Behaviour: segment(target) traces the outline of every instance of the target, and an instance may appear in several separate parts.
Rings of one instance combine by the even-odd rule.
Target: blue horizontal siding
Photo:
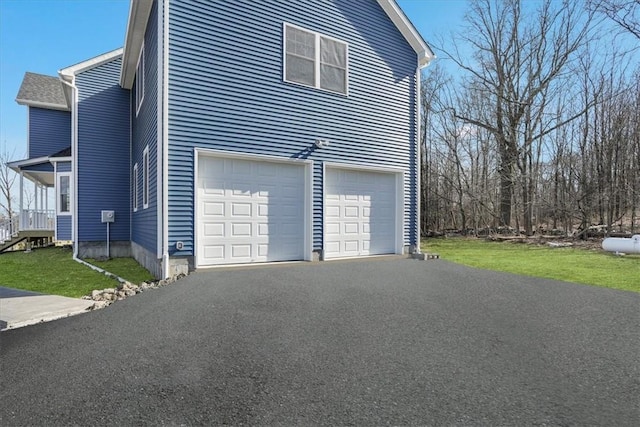
[[[170,2],[169,47],[169,241],[185,241],[185,249],[180,255],[193,255],[194,197],[194,147],[291,158],[306,158],[314,161],[313,225],[314,249],[322,249],[322,166],[325,161],[393,167],[405,170],[405,243],[415,243],[417,234],[415,145],[416,123],[416,54],[375,0],[298,0],[294,2],[237,0],[200,2],[187,1]],[[283,81],[283,25],[284,21],[346,42],[349,46],[349,96],[288,83]],[[319,150],[309,150],[317,138],[330,139],[330,146]]]
[[[158,41],[157,34],[158,29],[157,20],[157,2],[154,2],[150,16],[144,40],[145,52],[145,80],[144,99],[137,115],[135,109],[135,100],[138,81],[138,76],[131,91],[132,155],[130,168],[132,172],[134,164],[138,163],[138,211],[132,213],[132,228],[131,239],[154,254],[157,250],[157,226],[158,222],[157,207],[157,123],[158,117],[157,100],[157,81],[159,64],[157,54]],[[145,210],[143,206],[143,150],[149,146],[149,206]]]
[[[76,85],[78,89],[78,142],[77,161],[78,175],[77,190],[78,212],[78,241],[97,241],[104,240],[106,235],[106,225],[101,222],[101,210],[115,210],[115,221],[110,228],[111,240],[130,240],[130,160],[129,91],[119,87],[121,59],[118,58],[76,75]]]
[[[71,114],[67,111],[52,110],[34,107],[29,107],[28,117],[29,121],[29,158],[33,158],[49,156],[71,146]]]
[[[72,216],[68,215],[63,216],[57,216],[56,221],[56,240],[72,240]]]
[[[56,168],[57,172],[71,172],[72,169],[71,162],[57,162],[57,164]]]

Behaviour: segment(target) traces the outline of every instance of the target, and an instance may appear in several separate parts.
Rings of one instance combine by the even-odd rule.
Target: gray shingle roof
[[[68,110],[68,105],[63,90],[62,84],[58,78],[29,72],[26,72],[17,96],[16,101],[21,104]]]

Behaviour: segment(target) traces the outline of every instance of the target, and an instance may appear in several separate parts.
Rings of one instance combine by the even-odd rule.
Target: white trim
[[[415,27],[404,13],[395,0],[377,0],[378,3],[388,16],[417,54],[418,64],[418,68],[426,67],[436,57],[434,53]]]
[[[123,48],[119,48],[79,63],[59,70],[58,73],[62,78],[68,82],[71,82],[73,77],[78,74],[109,62],[123,55]]]
[[[132,211],[137,213],[139,206],[138,202],[139,194],[138,185],[139,169],[137,161],[133,166],[132,177]]]
[[[73,180],[73,186],[75,193],[76,200],[79,187],[78,182],[78,164],[77,155],[78,149],[77,144],[77,140],[78,104],[78,91],[75,85],[75,77],[71,77],[71,81],[62,80],[64,87],[69,87],[71,90],[71,149],[72,153],[71,160],[71,164]],[[74,250],[73,257],[77,259],[78,251],[78,243],[77,239],[78,229],[78,207],[79,203],[73,203],[72,228],[72,239]]]
[[[349,43],[339,39],[302,27],[286,22],[283,22],[282,45],[283,65],[282,67],[283,81],[287,83],[315,89],[331,93],[345,96],[349,96]],[[287,40],[287,26],[307,33],[313,34],[315,38],[314,78],[315,77],[314,85],[309,85],[304,83],[288,80],[286,76],[287,68],[286,58],[287,54],[286,44]],[[345,92],[331,90],[321,87],[321,37],[341,44],[345,45]]]
[[[324,162],[323,166],[325,167],[337,169],[360,170],[373,172],[390,173],[405,173],[405,169],[400,167],[382,166],[374,164],[366,163],[333,162]]]
[[[74,192],[72,172],[60,172],[56,174],[56,216],[71,216],[74,209]],[[66,176],[69,180],[68,207],[68,211],[61,211],[61,203],[60,199],[61,193],[61,179]]]
[[[416,101],[416,106],[414,109],[414,113],[416,116],[416,134],[415,138],[417,158],[416,161],[417,166],[416,173],[416,200],[417,230],[415,254],[421,254],[421,230],[422,232],[421,203],[422,189],[421,187],[422,169],[421,146],[422,142],[421,135],[421,120],[422,122],[421,111],[422,98],[421,89],[421,68],[417,66],[416,73],[416,77],[415,89],[417,93],[414,98]]]
[[[42,108],[47,109],[63,111],[70,111],[70,109],[67,105],[49,103],[37,101],[28,100],[24,99],[16,99],[15,101],[20,105],[24,105],[30,107]]]
[[[163,104],[162,111],[163,124],[162,139],[162,167],[161,171],[162,175],[162,207],[163,211],[162,218],[162,266],[164,279],[169,277],[169,256],[168,252],[169,238],[169,190],[168,192],[169,171],[168,167],[169,163],[169,123],[168,125],[169,117],[168,115],[169,107],[169,31],[170,11],[169,4],[170,0],[165,0],[163,3],[164,12],[163,35],[162,39],[163,47],[163,81],[162,100]]]
[[[143,42],[153,3],[153,0],[139,0],[135,1],[131,1],[130,6],[124,48],[122,66],[120,72],[120,85],[126,89],[131,89],[134,81],[136,61],[139,55],[139,50]]]
[[[135,94],[136,108],[136,117],[138,116],[139,112],[144,100],[145,94],[145,77],[146,79],[145,64],[146,61],[145,56],[145,46],[143,41],[136,67],[135,87],[136,86]]]
[[[66,157],[50,157],[49,160],[52,164],[63,162],[70,162],[74,159],[72,157],[68,156]]]
[[[57,208],[56,211],[56,215],[54,215],[54,241],[58,241],[57,223],[58,217],[57,212]],[[54,177],[57,176],[57,162],[53,162],[54,170]],[[56,195],[57,191],[54,191],[54,197],[58,196]],[[48,199],[48,195],[47,194],[47,199]],[[56,203],[54,203],[55,207]],[[48,200],[47,201],[48,204]]]
[[[149,206],[150,191],[149,182],[150,160],[149,157],[149,146],[147,145],[143,151],[142,170],[142,201],[143,209],[147,209]]]
[[[163,109],[163,75],[164,69],[162,65],[164,45],[163,38],[163,24],[162,20],[163,12],[163,7],[162,2],[158,3],[156,21],[157,19],[157,31],[156,38],[157,42],[156,61],[157,76],[156,85],[156,109],[157,113],[156,128],[156,221],[156,258],[161,260],[163,247],[162,231],[163,223],[163,169],[163,121],[165,117]]]
[[[47,156],[42,156],[42,157],[20,160],[19,161],[7,162],[7,166],[14,170],[14,168],[20,168],[33,165],[45,163],[49,163],[51,159]]]
[[[275,163],[294,164],[299,164],[305,168],[305,178],[304,189],[305,193],[303,226],[305,231],[303,239],[304,253],[304,261],[313,261],[313,169],[314,161],[306,159],[294,159],[269,155],[250,154],[238,152],[221,151],[217,150],[200,148],[194,148],[194,160],[193,193],[194,197],[193,212],[194,219],[193,242],[193,256],[195,268],[199,268],[198,255],[198,214],[197,210],[198,204],[198,165],[200,156],[236,159],[252,161],[262,161]]]
[[[323,249],[322,247],[323,260],[326,260],[325,253],[325,247],[326,239],[325,235],[326,225],[326,187],[327,169],[338,169],[393,174],[395,175],[396,187],[396,220],[395,253],[401,255],[404,253],[404,235],[405,213],[405,201],[404,194],[406,173],[404,169],[395,167],[382,167],[377,165],[323,162],[322,184],[323,188],[322,195],[322,231]],[[329,259],[333,260],[347,258],[354,258],[352,257],[338,257]],[[367,255],[370,256],[378,256],[382,254]]]

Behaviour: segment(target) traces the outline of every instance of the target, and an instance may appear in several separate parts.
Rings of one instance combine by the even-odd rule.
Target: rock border
[[[185,274],[179,274],[173,277],[156,281],[150,281],[142,282],[138,285],[122,279],[110,273],[105,272],[106,275],[120,281],[117,287],[113,288],[107,288],[99,290],[93,290],[90,295],[86,295],[81,298],[84,300],[91,300],[96,302],[91,307],[87,308],[87,312],[104,308],[116,302],[146,291],[166,286],[186,276]]]

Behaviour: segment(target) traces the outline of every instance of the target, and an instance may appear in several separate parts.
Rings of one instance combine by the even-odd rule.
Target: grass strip
[[[615,289],[640,292],[640,254],[621,256],[599,250],[592,250],[569,247],[560,247],[552,248],[540,245],[506,242],[494,242],[470,238],[439,238],[422,240],[422,251],[437,253],[443,259],[469,266],[485,269],[584,284]]]
[[[116,280],[77,262],[72,259],[72,250],[67,247],[50,247],[35,249],[30,252],[19,251],[0,253],[0,286],[54,295],[58,295],[77,298],[91,293],[92,290],[114,287],[118,284]],[[120,258],[94,264],[133,283],[154,279],[150,273],[131,258]],[[93,263],[91,259],[87,261]]]

